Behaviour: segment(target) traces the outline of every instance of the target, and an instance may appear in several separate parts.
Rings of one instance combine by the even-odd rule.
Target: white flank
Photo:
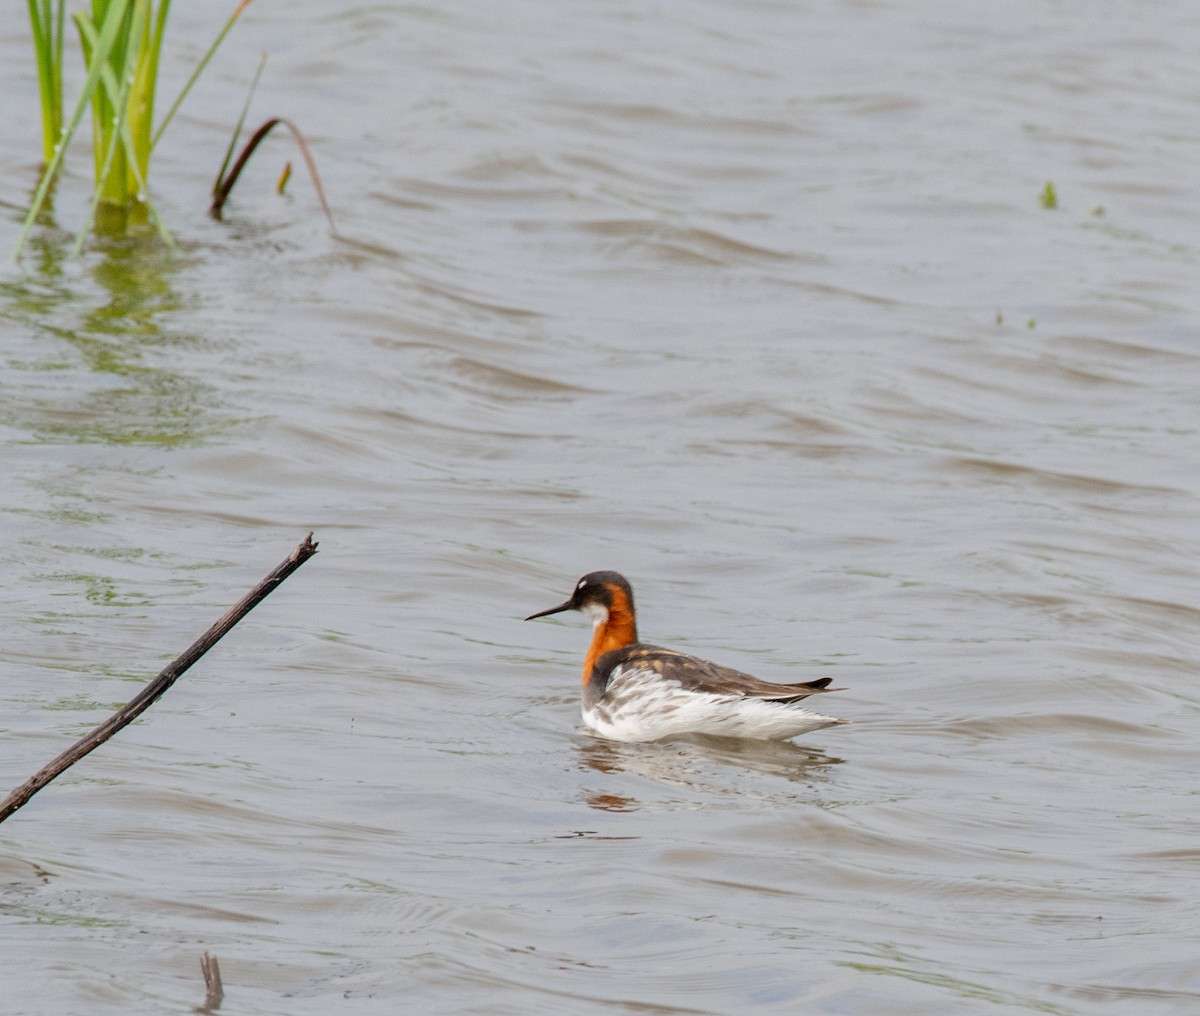
[[[835,718],[811,712],[796,703],[788,704],[732,694],[727,695],[685,690],[679,683],[648,668],[628,668],[620,665],[614,670],[601,702],[583,708],[583,722],[598,734],[609,739],[628,742],[650,741],[689,733],[770,740],[784,740],[807,732],[843,722]]]

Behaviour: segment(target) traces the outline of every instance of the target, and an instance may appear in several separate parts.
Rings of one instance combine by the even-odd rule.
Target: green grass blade
[[[109,200],[123,208],[131,204],[129,186],[132,176],[136,195],[141,196],[145,182],[137,166],[137,154],[134,148],[127,110],[134,81],[133,68],[140,47],[133,43],[122,47],[119,55],[122,59],[119,74],[107,59],[101,68],[100,80],[103,91],[96,94],[107,101],[98,104],[103,110],[113,109],[112,128],[101,131],[97,138],[103,137],[105,144],[103,163],[98,174],[89,213],[73,247],[73,254],[78,254],[93,223],[101,200]],[[135,40],[141,37],[146,28],[147,5],[135,0],[129,25],[129,38]],[[110,187],[118,152],[125,157],[115,169],[119,176]]]
[[[109,132],[103,151],[103,159],[98,168],[96,184],[85,223],[76,238],[72,251],[73,255],[78,254],[82,248],[85,237],[95,219],[98,206],[105,196],[105,186],[111,174],[114,160],[121,141],[121,131],[116,130]],[[106,67],[104,76],[110,79],[110,85],[116,89],[116,82],[111,67]]]
[[[240,0],[239,4],[191,75],[152,137],[150,144],[151,150],[156,146],[161,136],[195,83],[244,10],[248,7],[252,0]]]
[[[54,33],[54,58],[53,63],[55,70],[55,88],[58,99],[58,117],[61,130],[62,110],[62,81],[65,17],[65,0],[59,0],[56,7]],[[48,4],[50,0],[45,0]]]
[[[47,28],[43,21],[43,10],[39,7],[38,0],[28,0],[28,9],[35,56],[38,71],[39,89],[41,105],[43,144],[43,162],[48,163],[52,157],[54,140],[51,131],[51,110],[53,106],[52,87],[52,74],[49,64],[52,51],[51,42],[47,35]]]
[[[243,127],[255,92],[267,60],[267,55],[264,51],[250,86],[241,112],[213,187],[213,196],[215,200],[220,193]]]
[[[43,206],[51,183],[56,175],[64,153],[94,95],[104,66],[116,40],[126,5],[122,0],[118,0],[107,8],[92,56],[84,84],[59,142],[55,147],[53,156],[45,168],[34,197],[19,234],[13,254],[14,260],[18,257],[36,218]]]
[[[160,0],[157,13],[148,8],[129,105],[129,116],[132,124],[138,166],[143,177],[148,176],[153,134],[153,121],[160,57],[165,29],[170,7],[170,0]]]
[[[59,143],[62,124],[62,23],[65,0],[39,0],[27,0],[38,74],[42,121],[43,162],[48,164],[53,157],[55,145]]]
[[[113,149],[113,143],[118,135],[124,108],[121,98],[121,90],[112,66],[114,62],[129,49],[119,41],[110,49],[109,58],[99,62],[99,80],[92,96],[93,126],[93,153],[95,165],[95,199],[122,206],[126,195],[124,169],[116,176],[112,176],[112,162],[118,151]],[[98,49],[99,37],[94,24],[85,14],[77,12],[72,16],[76,23],[85,57],[90,66]],[[128,23],[123,23],[121,33],[128,34]]]

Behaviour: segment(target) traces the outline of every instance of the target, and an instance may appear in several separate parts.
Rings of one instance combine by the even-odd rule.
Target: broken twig
[[[219,1010],[224,997],[223,987],[217,957],[206,952],[202,956],[200,963],[206,989],[205,1001],[202,1007],[196,1009],[196,1013],[210,1014]]]
[[[240,620],[294,571],[317,551],[310,532],[284,561],[265,577],[222,617],[199,639],[167,667],[134,698],[102,724],[61,754],[23,784],[12,791],[0,803],[0,823],[24,805],[32,796],[71,766],[103,743],[139,716],[164,694],[179,678],[226,634]]]

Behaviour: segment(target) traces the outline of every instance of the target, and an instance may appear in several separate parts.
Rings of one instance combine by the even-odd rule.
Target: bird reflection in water
[[[810,785],[829,781],[829,769],[845,761],[817,749],[788,742],[751,741],[735,738],[718,738],[696,735],[664,741],[644,743],[625,743],[583,736],[576,741],[580,767],[606,774],[630,773],[663,785],[723,797],[733,794],[743,797],[749,792],[740,782],[727,780],[727,776],[747,771],[780,778],[793,785],[769,796],[780,799],[797,797],[795,784]],[[606,791],[587,793],[584,801],[595,810],[618,812],[636,811],[644,804],[638,798]],[[762,797],[761,789],[751,794]]]

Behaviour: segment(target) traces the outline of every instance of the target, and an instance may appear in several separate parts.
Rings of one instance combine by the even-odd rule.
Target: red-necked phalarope
[[[596,571],[581,577],[567,602],[531,615],[527,620],[576,609],[591,617],[595,631],[583,665],[583,721],[600,736],[621,742],[650,741],[687,733],[782,741],[807,732],[846,721],[808,711],[799,704],[809,696],[829,690],[830,677],[792,684],[770,683],[699,658],[638,642],[632,588],[625,578],[613,571]]]

